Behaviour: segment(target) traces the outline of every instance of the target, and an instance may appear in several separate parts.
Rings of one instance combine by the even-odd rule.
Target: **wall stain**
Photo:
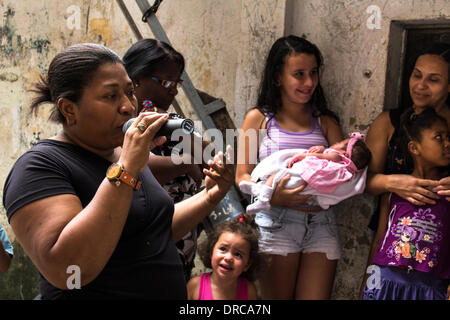
[[[14,82],[18,80],[19,76],[13,73],[7,72],[5,73],[1,73],[0,76],[0,81]]]
[[[48,50],[50,42],[50,41],[46,39],[37,39],[35,40],[31,39],[29,40],[30,44],[30,48],[33,49],[37,49],[35,50],[39,53],[42,53],[44,50],[46,54],[47,52],[48,54]]]
[[[89,30],[88,34],[91,36],[95,37],[96,39],[97,40],[105,45],[109,45],[112,37],[111,30],[110,20],[109,19],[99,18],[95,18],[90,21],[89,26]]]
[[[11,19],[15,14],[14,10],[12,8],[8,7],[6,11],[7,12],[4,12],[5,21],[3,26],[0,26],[0,51],[4,56],[8,57],[12,55],[14,50],[13,49],[12,45],[14,33],[13,27],[12,29],[11,24]]]
[[[0,55],[5,61],[9,59],[13,66],[17,66],[19,62],[27,60],[29,49],[36,50],[38,54],[43,54],[48,55],[51,42],[47,39],[35,39],[31,38],[27,40],[22,37],[22,35],[17,34],[13,24],[12,18],[15,14],[14,10],[8,7],[8,9],[3,14],[5,18],[4,23],[0,28]],[[4,79],[2,81],[9,79],[14,79],[3,74]],[[45,59],[39,59],[42,61]]]

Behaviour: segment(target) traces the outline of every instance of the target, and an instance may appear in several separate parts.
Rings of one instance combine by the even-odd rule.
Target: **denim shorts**
[[[290,253],[325,253],[328,260],[335,260],[340,258],[341,252],[335,217],[332,208],[326,210],[315,212],[307,212],[295,210],[283,207],[273,207],[267,211],[261,211],[256,214],[255,221],[259,228],[261,235],[259,243],[260,251],[262,253],[281,255],[285,256]]]

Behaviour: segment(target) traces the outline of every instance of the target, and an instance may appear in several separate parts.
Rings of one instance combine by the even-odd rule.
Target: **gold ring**
[[[144,124],[146,123],[140,122],[137,126],[137,128],[142,132],[140,133],[144,133],[145,129],[146,131],[147,125]]]

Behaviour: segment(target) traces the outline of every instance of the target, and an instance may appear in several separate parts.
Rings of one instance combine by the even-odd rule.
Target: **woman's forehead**
[[[301,53],[294,53],[296,54],[291,54],[287,56],[285,62],[285,66],[289,68],[300,69],[302,69],[317,68],[318,66],[316,58],[313,54]]]
[[[419,71],[428,73],[433,74],[437,74],[443,76],[448,76],[448,72],[449,64],[441,57],[437,55],[433,55],[428,54],[424,55],[423,55],[418,58],[415,65],[415,69],[418,69]]]
[[[124,85],[133,84],[127,73],[123,65],[119,63],[107,63],[100,66],[91,76],[90,85],[110,86],[119,85]]]

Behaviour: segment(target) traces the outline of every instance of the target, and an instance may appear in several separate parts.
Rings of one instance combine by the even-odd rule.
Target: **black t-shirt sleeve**
[[[76,194],[74,189],[70,180],[70,173],[68,169],[64,164],[51,154],[47,154],[43,152],[30,150],[17,160],[7,178],[4,186],[3,201],[7,216],[9,221],[16,211],[22,207],[30,203],[44,198],[61,194]]]

